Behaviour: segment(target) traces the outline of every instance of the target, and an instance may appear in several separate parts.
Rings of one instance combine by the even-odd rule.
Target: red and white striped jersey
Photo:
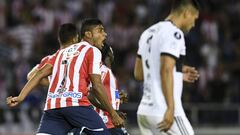
[[[84,41],[60,50],[53,55],[48,62],[49,64],[53,65],[52,78],[49,86],[48,93],[44,110],[74,106],[88,106],[91,104],[87,98],[88,92],[88,86],[90,82],[90,78],[89,74],[101,74],[100,68],[101,62],[101,52],[95,47]]]
[[[106,91],[109,100],[112,105],[112,106],[115,110],[119,110],[120,100],[118,87],[116,78],[115,77],[111,70],[111,69],[104,65],[102,65],[101,68],[101,76],[103,85],[104,85],[107,92]],[[96,112],[100,115],[104,122],[108,129],[109,128],[113,128],[114,126],[110,117],[109,113],[100,109],[96,108],[95,107]]]
[[[40,63],[35,66],[37,70],[41,69],[51,58],[52,57],[54,56],[52,55],[48,55],[43,58],[42,59]],[[51,75],[49,75],[48,77],[49,83],[51,79]]]
[[[38,69],[41,69],[47,62],[50,58],[51,56],[52,55],[47,55],[49,56],[44,56],[46,57],[42,58],[40,63],[36,65],[37,70]]]

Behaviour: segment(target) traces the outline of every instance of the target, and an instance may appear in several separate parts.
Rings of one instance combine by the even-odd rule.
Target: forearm
[[[38,71],[39,71],[36,67],[36,66],[28,73],[27,78],[28,82],[37,72]],[[43,86],[47,86],[45,87],[49,86],[49,81],[47,77],[46,77],[42,79],[41,79],[39,84]]]
[[[161,70],[161,79],[162,89],[166,102],[166,103],[168,107],[168,109],[170,109],[174,110],[174,101],[173,96],[174,98],[173,91],[173,72],[167,69],[165,70]]]
[[[93,105],[98,108],[102,110],[106,111],[106,107],[105,109],[104,106],[97,100],[95,94],[94,96],[93,92],[90,92],[90,94],[88,96],[89,101],[93,104],[91,105]]]
[[[114,110],[108,99],[106,95],[108,94],[105,92],[105,89],[103,85],[97,85],[99,86],[94,86],[93,89],[95,93],[94,94],[102,106],[102,108],[105,108],[107,112],[109,112],[110,115],[113,114]]]
[[[29,92],[33,90],[33,88],[35,88],[39,83],[41,79],[41,76],[35,75],[27,82],[27,83],[23,88],[20,93],[18,97],[22,100],[21,101],[25,99],[25,98],[29,93]]]

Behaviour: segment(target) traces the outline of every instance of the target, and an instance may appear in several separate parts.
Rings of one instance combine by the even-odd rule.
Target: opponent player
[[[81,35],[84,41],[70,46],[55,53],[55,54],[48,63],[35,74],[25,86],[18,97],[9,97],[7,101],[10,107],[18,105],[39,82],[43,78],[51,74],[53,75],[50,84],[45,109],[39,129],[39,134],[44,134],[63,135],[73,128],[81,128],[82,130],[87,129],[88,134],[109,134],[104,124],[98,114],[90,107],[90,103],[87,98],[88,92],[87,87],[91,80],[93,87],[98,99],[108,111],[113,121],[114,125],[118,126],[123,124],[123,120],[119,117],[105,97],[104,88],[101,82],[100,70],[101,54],[99,50],[95,47],[101,48],[106,37],[106,34],[100,20],[96,19],[88,19],[83,22],[81,30]]]
[[[144,93],[138,109],[138,122],[140,129],[142,135],[165,135],[169,134],[174,135],[193,135],[194,132],[190,123],[185,115],[182,105],[181,99],[183,83],[183,73],[186,72],[191,74],[188,81],[193,82],[199,77],[198,73],[193,67],[182,66],[183,58],[186,54],[186,50],[183,32],[187,33],[194,25],[199,13],[198,3],[194,0],[175,0],[170,14],[165,20],[153,25],[142,33],[139,42],[138,56],[136,59],[134,75],[137,80],[144,80]]]

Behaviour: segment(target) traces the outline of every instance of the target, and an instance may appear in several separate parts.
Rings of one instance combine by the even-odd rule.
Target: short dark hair
[[[81,38],[83,38],[85,34],[86,31],[89,31],[97,25],[102,25],[102,24],[101,20],[100,20],[96,18],[90,18],[83,20],[81,28]]]
[[[101,48],[102,58],[103,63],[108,56],[109,56],[109,52],[111,52],[110,46],[108,44],[104,43],[104,45],[102,49]]]
[[[200,6],[197,0],[173,0],[172,9],[170,10],[175,11],[176,11],[180,10],[186,6],[189,5],[193,6],[195,9],[199,11],[200,10]]]
[[[69,23],[64,23],[66,24],[62,24],[59,29],[58,34],[59,39],[61,43],[66,43],[70,40],[72,39],[78,35],[78,30],[75,24]]]

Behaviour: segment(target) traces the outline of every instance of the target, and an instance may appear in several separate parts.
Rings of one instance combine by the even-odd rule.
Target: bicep
[[[37,66],[36,66],[34,67],[33,67],[31,71],[27,74],[27,80],[30,80],[34,74],[38,71]]]
[[[51,64],[45,64],[41,69],[40,68],[38,72],[37,70],[38,75],[40,75],[42,77],[46,77],[52,74],[52,69],[53,69]]]

